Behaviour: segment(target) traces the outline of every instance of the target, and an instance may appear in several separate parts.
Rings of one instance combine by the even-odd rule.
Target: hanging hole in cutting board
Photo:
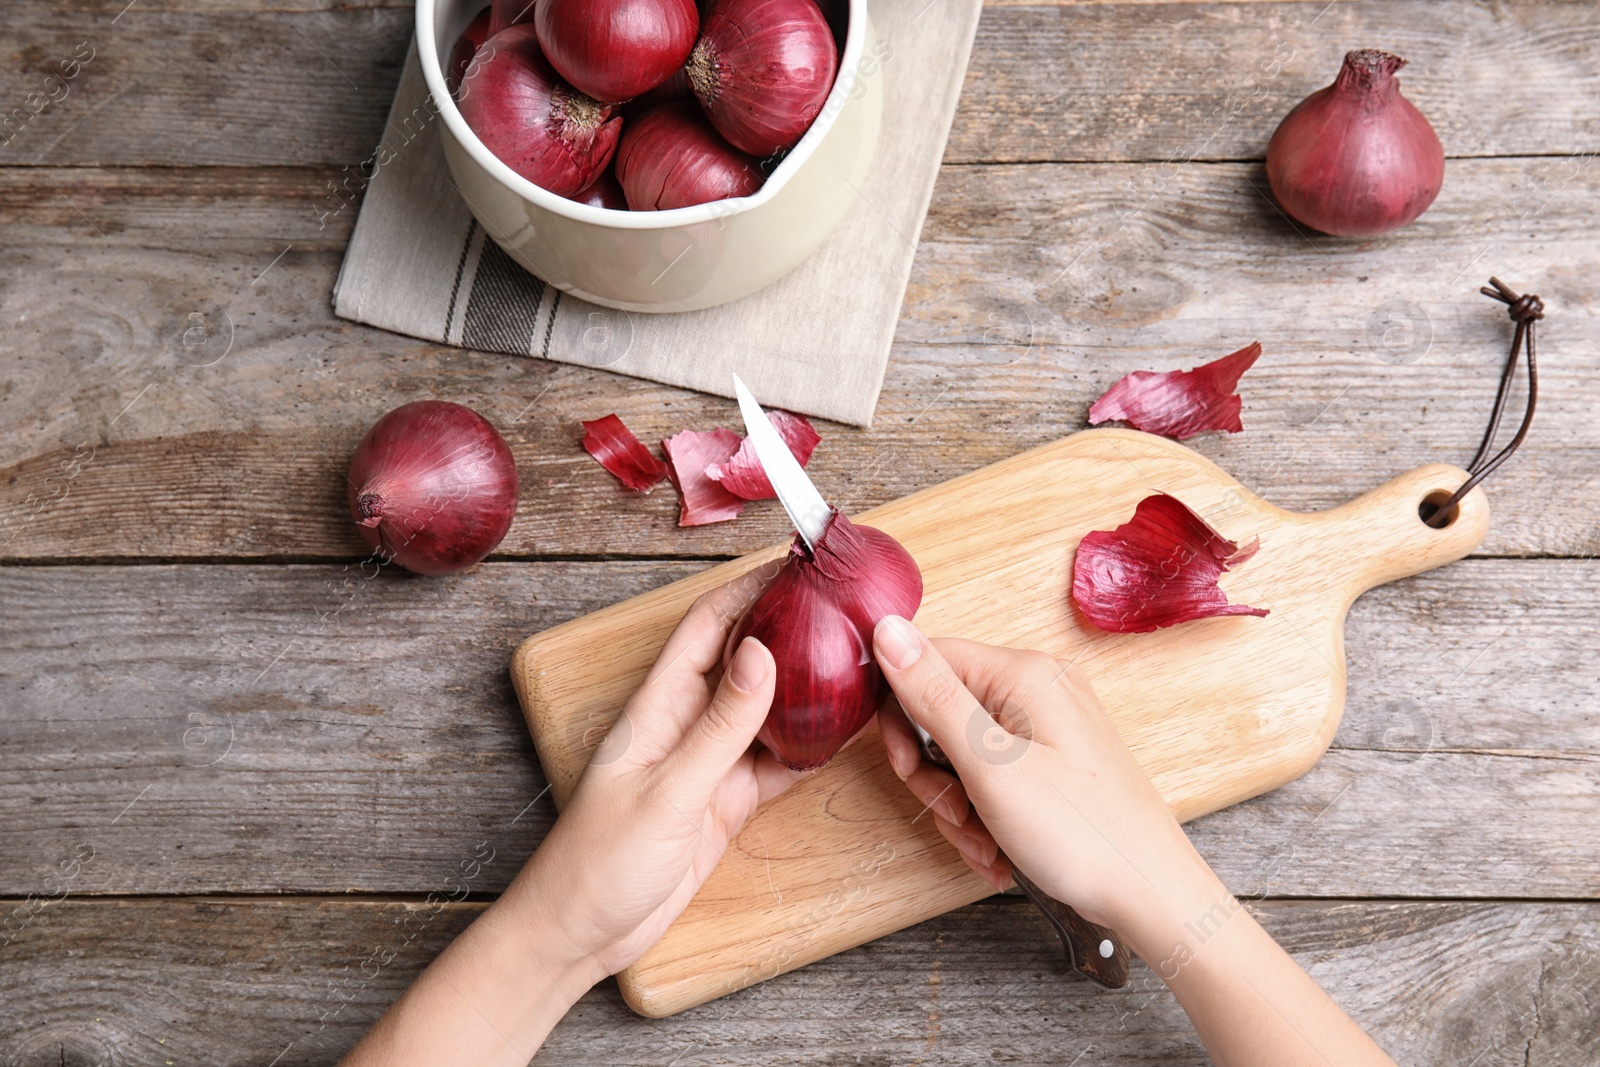
[[[1442,489],[1432,491],[1423,498],[1418,507],[1419,519],[1426,525],[1437,514],[1440,508],[1448,502],[1453,494],[1451,490]],[[1454,523],[1459,515],[1459,508],[1452,509],[1452,514],[1437,529],[1447,528]]]

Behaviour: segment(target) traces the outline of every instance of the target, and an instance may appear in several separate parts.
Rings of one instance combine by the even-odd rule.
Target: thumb
[[[946,659],[911,622],[901,617],[890,615],[881,620],[874,631],[874,646],[877,659],[907,716],[927,730],[960,772],[968,752],[966,735],[974,714],[981,713],[981,703],[966,687]]]
[[[773,699],[776,671],[772,653],[755,637],[746,637],[739,645],[707,709],[691,725],[666,762],[670,765],[670,778],[680,782],[696,797],[707,797],[745,753],[765,720]]]

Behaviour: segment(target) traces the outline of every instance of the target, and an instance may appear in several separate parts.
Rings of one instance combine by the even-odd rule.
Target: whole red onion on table
[[[364,540],[386,558],[418,574],[445,575],[478,563],[501,542],[508,530],[516,509],[518,480],[511,451],[493,425],[468,407],[444,401],[416,401],[392,410],[373,425],[356,449],[348,473],[350,511]]]
[[[616,154],[615,171],[631,210],[663,210],[749,195],[759,190],[764,180],[758,160],[734,149],[720,138],[691,102],[663,104],[628,122]]]
[[[560,196],[573,196],[593,184],[610,162],[622,130],[622,121],[611,106],[597,102],[561,80],[540,51],[534,25],[520,23],[493,36],[482,44],[463,78],[458,95],[459,108],[467,124],[490,151],[519,175]]]
[[[833,34],[815,0],[713,0],[686,68],[691,86],[714,127],[736,148],[762,158],[792,146],[805,133],[819,113],[835,80],[838,58]]]
[[[871,650],[875,625],[890,613],[911,618],[920,605],[923,587],[920,569],[899,541],[877,529],[853,524],[835,510],[813,552],[798,534],[774,581],[734,626],[725,649],[725,662],[746,636],[754,636],[772,651],[777,674],[773,705],[757,738],[784,764],[797,770],[822,766],[871,719],[887,694],[887,686]]]
[[[626,101],[667,81],[684,63],[694,46],[700,17],[694,0],[540,0],[533,19],[541,45],[552,66],[572,85],[593,98],[612,103]]]
[[[1285,116],[1267,149],[1267,176],[1276,197],[1290,216],[1318,230],[1338,236],[1369,236],[1384,233],[1409,223],[1422,214],[1438,195],[1444,175],[1444,154],[1439,139],[1426,118],[1400,92],[1395,72],[1407,62],[1399,57],[1371,49],[1349,52],[1334,83],[1310,95]]]

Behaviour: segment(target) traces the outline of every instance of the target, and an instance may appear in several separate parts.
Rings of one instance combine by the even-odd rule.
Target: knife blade
[[[758,459],[773,487],[780,503],[807,546],[815,551],[833,511],[823,498],[742,380],[735,374],[733,378],[736,395],[749,439]]]
[[[799,535],[813,551],[833,512],[741,379],[735,374],[732,380],[749,441],[780,502]],[[1110,988],[1120,988],[1128,981],[1128,951],[1113,931],[1083,919],[1075,910],[1045,893],[1013,865],[1013,878],[1033,903],[1044,913],[1063,943],[1069,965],[1098,984]],[[953,772],[953,766],[927,732],[911,721],[921,739],[924,754],[931,762]]]

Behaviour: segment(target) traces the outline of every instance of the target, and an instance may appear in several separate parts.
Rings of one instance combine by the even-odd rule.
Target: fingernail
[[[909,669],[921,656],[922,649],[920,636],[914,626],[904,618],[890,614],[880,621],[875,630],[875,641],[879,652],[889,665],[899,670]]]
[[[748,636],[741,641],[730,666],[729,677],[734,687],[745,693],[751,693],[758,689],[765,680],[767,672],[767,658],[761,654],[761,644],[756,638]]]
[[[900,780],[904,782],[915,767],[916,761],[914,753],[904,750],[898,750],[894,747],[888,747],[888,759],[892,768]]]
[[[965,816],[958,813],[954,804],[949,799],[940,799],[934,807],[938,814],[947,821],[959,827],[964,824]]]
[[[989,855],[986,846],[975,837],[963,835],[957,838],[956,844],[958,849],[969,862],[977,866],[986,868],[993,864],[995,856]]]

